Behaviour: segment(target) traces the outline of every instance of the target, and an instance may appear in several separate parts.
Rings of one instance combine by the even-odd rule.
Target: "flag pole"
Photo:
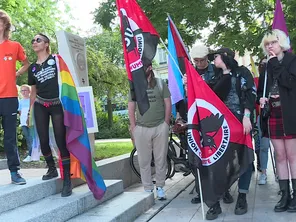
[[[163,44],[168,54],[176,66],[179,72],[183,79],[184,76],[181,71],[178,64],[177,63],[169,51],[164,42],[161,37],[160,40],[162,44]]]
[[[204,205],[203,196],[201,182],[200,177],[200,173],[199,168],[197,168],[198,178],[199,188],[200,194],[201,204],[202,212],[203,220],[205,220],[205,216]]]

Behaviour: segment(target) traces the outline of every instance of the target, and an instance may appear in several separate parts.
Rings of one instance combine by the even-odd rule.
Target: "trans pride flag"
[[[184,99],[184,89],[182,80],[182,76],[180,72],[181,71],[179,62],[178,57],[181,57],[178,53],[177,47],[179,46],[176,43],[180,42],[178,32],[173,22],[169,16],[168,21],[168,49],[169,53],[168,60],[168,85],[171,95],[172,103],[173,105],[180,101],[180,100]]]

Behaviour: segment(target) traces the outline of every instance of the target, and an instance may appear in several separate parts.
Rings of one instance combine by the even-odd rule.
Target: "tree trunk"
[[[109,128],[111,128],[113,124],[113,116],[112,107],[112,103],[110,93],[110,91],[108,91],[107,96],[107,104],[108,118],[108,122]]]

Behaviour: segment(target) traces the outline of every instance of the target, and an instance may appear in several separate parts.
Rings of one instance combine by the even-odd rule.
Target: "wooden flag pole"
[[[197,170],[198,176],[197,174],[198,178],[199,188],[200,194],[201,204],[202,212],[203,220],[205,220],[205,216],[204,205],[203,196],[201,183],[200,176],[200,172],[198,167]]]
[[[163,44],[168,54],[176,66],[179,72],[183,79],[184,76],[181,71],[178,64],[173,57],[166,46],[163,40],[162,39],[161,37],[160,40],[162,44]]]

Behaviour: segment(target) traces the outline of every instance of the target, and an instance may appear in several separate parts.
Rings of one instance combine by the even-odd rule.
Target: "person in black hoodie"
[[[256,89],[253,77],[249,70],[243,66],[238,66],[237,62],[234,58],[235,54],[230,48],[222,48],[213,53],[209,57],[214,60],[214,63],[218,71],[213,79],[209,83],[209,85],[218,96],[243,125],[245,135],[248,134],[252,131],[252,122],[255,105],[256,95]],[[252,174],[252,164],[250,164],[246,172],[242,172],[238,183],[239,193],[235,209],[235,215],[241,215],[247,213],[248,206],[247,204],[246,195],[248,192]],[[221,212],[222,212],[219,201],[208,210],[206,217],[209,220],[216,219]]]
[[[296,111],[296,56],[288,51],[290,48],[289,40],[286,34],[279,30],[276,29],[271,32],[269,32],[262,38],[261,46],[268,59],[267,68],[267,84],[265,98],[260,94],[260,104],[262,108],[265,104],[269,104],[270,110],[269,118],[265,118],[265,124],[262,124],[263,128],[263,133],[268,133],[276,153],[276,167],[279,178],[279,184],[281,192],[281,199],[276,205],[274,209],[275,212],[280,212],[288,210],[290,212],[296,212]],[[290,195],[289,173],[290,168],[293,192],[292,198]]]

